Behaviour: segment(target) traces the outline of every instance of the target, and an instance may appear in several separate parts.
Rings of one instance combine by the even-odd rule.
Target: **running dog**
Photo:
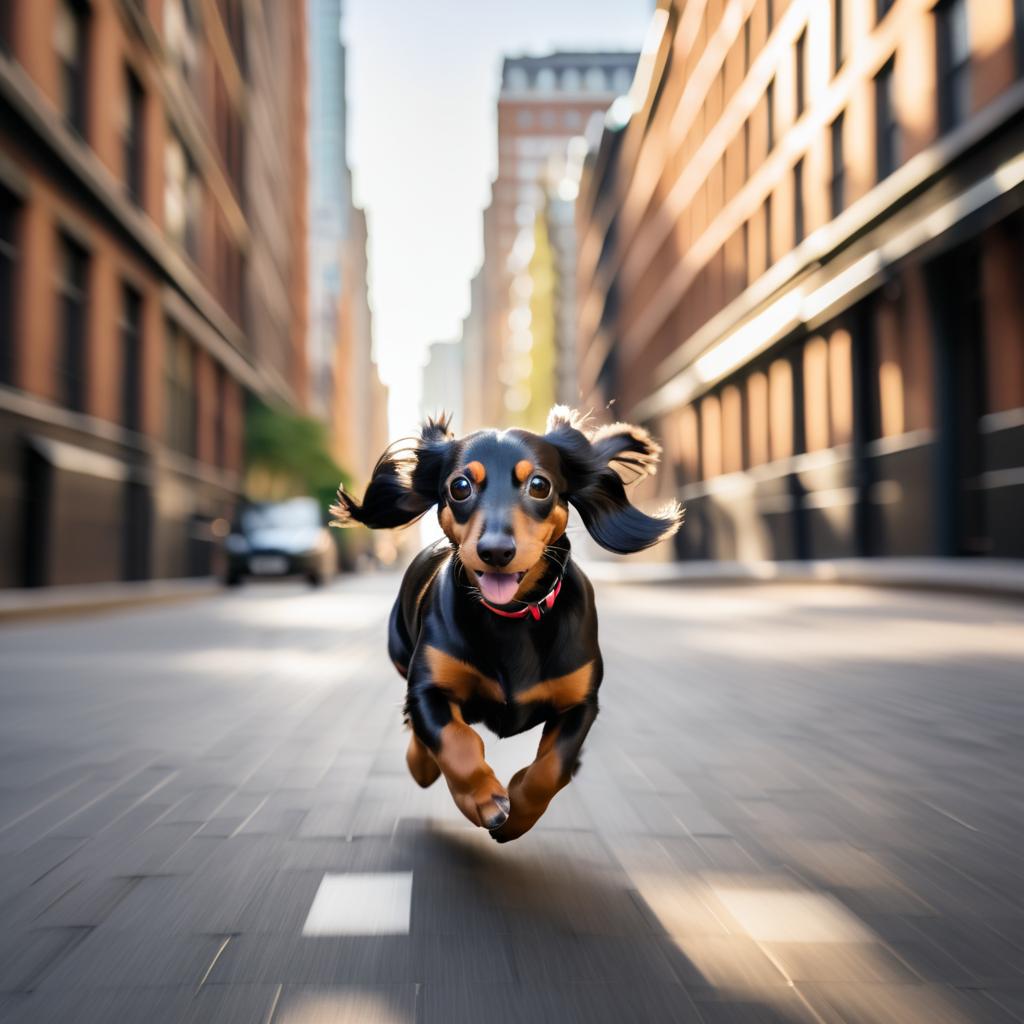
[[[407,525],[435,506],[446,540],[419,553],[406,571],[389,623],[388,654],[407,685],[405,716],[411,730],[406,763],[415,782],[426,788],[443,775],[456,805],[473,824],[487,829],[499,844],[515,839],[531,829],[575,772],[582,745],[598,713],[598,692],[603,673],[592,584],[572,560],[566,527],[571,504],[596,543],[613,552],[633,554],[675,534],[684,511],[674,502],[652,517],[630,504],[624,484],[655,472],[661,449],[643,429],[622,422],[592,430],[576,412],[556,406],[542,436],[524,430],[480,431],[457,440],[446,417],[427,420],[415,441],[391,446],[378,461],[361,504],[342,489],[332,510],[334,525],[391,528]],[[488,765],[474,723],[482,723],[501,738],[544,724],[535,761],[515,774],[506,789]]]

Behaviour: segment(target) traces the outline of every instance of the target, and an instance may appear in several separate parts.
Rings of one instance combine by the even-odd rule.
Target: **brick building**
[[[642,420],[665,440],[668,464],[658,487],[682,498],[689,511],[678,549],[688,557],[771,558],[949,554],[1024,555],[1024,26],[1024,8],[1013,0],[661,0],[639,67],[628,122],[605,132],[585,169],[577,215],[580,234],[578,323],[581,385],[593,408],[615,398],[617,414]]]
[[[467,353],[466,398],[466,426],[474,428],[482,424],[475,418],[479,412],[490,426],[504,417],[511,423],[526,406],[510,400],[518,374],[509,372],[509,364],[515,357],[509,320],[512,274],[510,258],[521,229],[533,226],[535,212],[542,201],[542,177],[552,155],[563,155],[571,138],[581,135],[593,114],[603,115],[617,94],[628,90],[637,58],[633,53],[561,52],[537,57],[508,57],[504,62],[497,111],[498,145],[498,173],[492,188],[492,201],[484,215],[484,258],[479,289],[474,289],[474,314],[483,329],[473,335],[482,341],[482,352]]]
[[[240,492],[244,403],[249,394],[295,403],[304,395],[305,21],[301,7],[228,0],[6,0],[0,22],[0,587],[173,576],[209,572],[213,546],[209,523],[228,513]]]

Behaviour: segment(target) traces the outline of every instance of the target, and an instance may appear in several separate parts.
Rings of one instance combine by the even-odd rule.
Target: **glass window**
[[[876,158],[877,178],[879,182],[896,170],[900,161],[901,139],[900,127],[896,115],[894,98],[894,63],[891,59],[877,75],[875,81],[876,113]]]
[[[564,125],[568,130],[573,131],[580,130],[583,126],[583,117],[580,111],[573,109],[565,110],[564,117]]]
[[[198,244],[202,202],[201,183],[180,139],[172,134],[167,139],[165,151],[165,189],[164,200],[165,228],[169,236],[189,254],[194,260],[198,258]]]
[[[895,1],[896,0],[876,0],[876,21],[880,22],[892,7]]]
[[[831,217],[837,217],[845,207],[845,163],[843,137],[844,114],[840,113],[830,127],[830,142],[832,175],[830,185]]]
[[[86,353],[88,256],[85,250],[67,235],[60,235],[57,274],[58,326],[56,370],[58,401],[71,410],[84,411],[86,396]]]
[[[620,67],[614,70],[612,79],[613,91],[620,94],[628,93],[632,85],[633,73],[629,68],[624,67]]]
[[[970,41],[966,0],[944,0],[936,9],[937,42],[939,87],[938,92],[940,130],[944,132],[951,130],[966,120],[970,112]]]
[[[16,292],[15,282],[18,255],[16,234],[19,208],[16,198],[0,186],[0,383],[11,384],[14,379],[15,296]]]
[[[1014,34],[1016,57],[1016,69],[1018,77],[1024,77],[1024,0],[1014,0]]]
[[[164,43],[171,58],[184,78],[191,82],[194,78],[198,63],[198,50],[195,13],[192,8],[191,0],[165,0],[163,10]]]
[[[510,91],[526,91],[529,86],[529,79],[525,69],[518,66],[512,66],[507,69],[505,77],[505,86]]]
[[[59,61],[59,100],[61,112],[69,126],[82,136],[86,136],[86,89],[87,85],[86,64],[88,28],[88,18],[86,9],[74,0],[60,0],[54,23],[54,47]]]
[[[604,69],[597,67],[592,67],[587,69],[584,79],[587,92],[605,92],[608,88]]]
[[[796,114],[798,118],[802,115],[806,108],[806,30],[802,30],[797,40],[795,48],[796,70]]]
[[[749,16],[745,21],[743,27],[743,62],[744,74],[749,69],[752,55],[751,48],[751,19]]]
[[[772,238],[773,226],[773,203],[772,194],[770,193],[766,196],[764,208],[765,214],[765,233],[764,237],[765,253],[765,268],[767,269],[771,267],[773,263],[773,242]]]
[[[774,147],[775,141],[775,115],[774,111],[775,103],[775,80],[774,78],[767,84],[766,95],[767,123],[767,150],[769,154]]]
[[[522,129],[528,129],[532,127],[534,122],[533,113],[530,109],[522,108],[516,112],[516,126]]]
[[[549,92],[557,90],[557,78],[554,69],[547,67],[543,67],[538,72],[536,76],[536,86],[539,91],[544,92]]]
[[[579,68],[574,67],[570,67],[563,70],[561,77],[561,83],[563,91],[572,92],[580,92],[582,85],[582,76]]]
[[[141,204],[143,187],[145,142],[144,133],[144,110],[145,96],[141,83],[130,69],[125,70],[125,102],[122,127],[124,184],[131,198],[137,203]]]
[[[794,244],[798,245],[802,242],[805,236],[804,182],[804,162],[802,157],[794,166],[793,171],[794,206]]]
[[[124,285],[122,293],[122,302],[120,324],[121,348],[121,416],[123,425],[130,430],[138,431],[140,427],[141,394],[143,385],[142,376],[141,334],[142,328],[142,302],[140,294],[129,285]]]
[[[165,427],[166,443],[172,448],[186,455],[194,456],[196,452],[196,399],[194,353],[191,339],[175,324],[168,320],[165,335]]]
[[[844,7],[843,0],[832,0],[833,67],[837,73],[845,60]]]

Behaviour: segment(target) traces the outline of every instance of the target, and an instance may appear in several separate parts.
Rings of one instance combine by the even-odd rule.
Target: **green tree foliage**
[[[329,452],[326,429],[320,421],[287,410],[254,403],[246,414],[246,492],[249,499],[261,501],[281,500],[289,497],[309,495],[318,499],[325,513],[334,498],[340,482],[350,485],[349,477],[334,460]]]

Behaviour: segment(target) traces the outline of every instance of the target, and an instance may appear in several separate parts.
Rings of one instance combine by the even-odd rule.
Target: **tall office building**
[[[209,572],[214,544],[210,523],[231,511],[241,491],[244,406],[248,395],[295,405],[304,393],[304,340],[288,330],[296,309],[304,308],[302,185],[304,177],[305,20],[291,5],[262,5],[273,25],[240,0],[137,2],[114,0],[5,0],[0,28],[0,587],[176,576]],[[264,210],[265,194],[277,196],[277,210]],[[275,151],[262,150],[276,136]]]
[[[617,415],[646,422],[665,443],[668,466],[660,486],[688,506],[678,548],[687,556],[730,558],[819,558],[854,555],[1024,555],[1024,118],[1024,9],[1011,1],[758,0],[702,5],[662,0],[639,68],[631,118],[606,130],[585,171],[580,200],[579,328],[581,389],[596,409],[615,398]]]
[[[518,325],[510,322],[512,284],[517,260],[521,264],[524,256],[514,250],[522,229],[531,227],[544,196],[542,179],[551,155],[563,156],[571,138],[582,135],[592,115],[603,115],[614,98],[630,88],[637,55],[628,53],[559,53],[538,57],[511,57],[504,60],[497,112],[498,140],[498,173],[492,189],[492,201],[484,215],[484,261],[482,271],[481,353],[467,356],[467,364],[475,365],[477,377],[466,379],[466,389],[476,389],[489,421],[514,422],[530,402],[523,383],[523,368],[529,353],[523,341],[512,342]]]
[[[386,396],[373,355],[372,318],[368,294],[367,220],[364,212],[353,201],[351,172],[347,162],[346,55],[341,34],[341,0],[307,0],[310,38],[309,195],[309,300],[308,345],[310,406],[313,413],[326,422],[334,456],[356,483],[361,485],[369,476],[386,432]]]

